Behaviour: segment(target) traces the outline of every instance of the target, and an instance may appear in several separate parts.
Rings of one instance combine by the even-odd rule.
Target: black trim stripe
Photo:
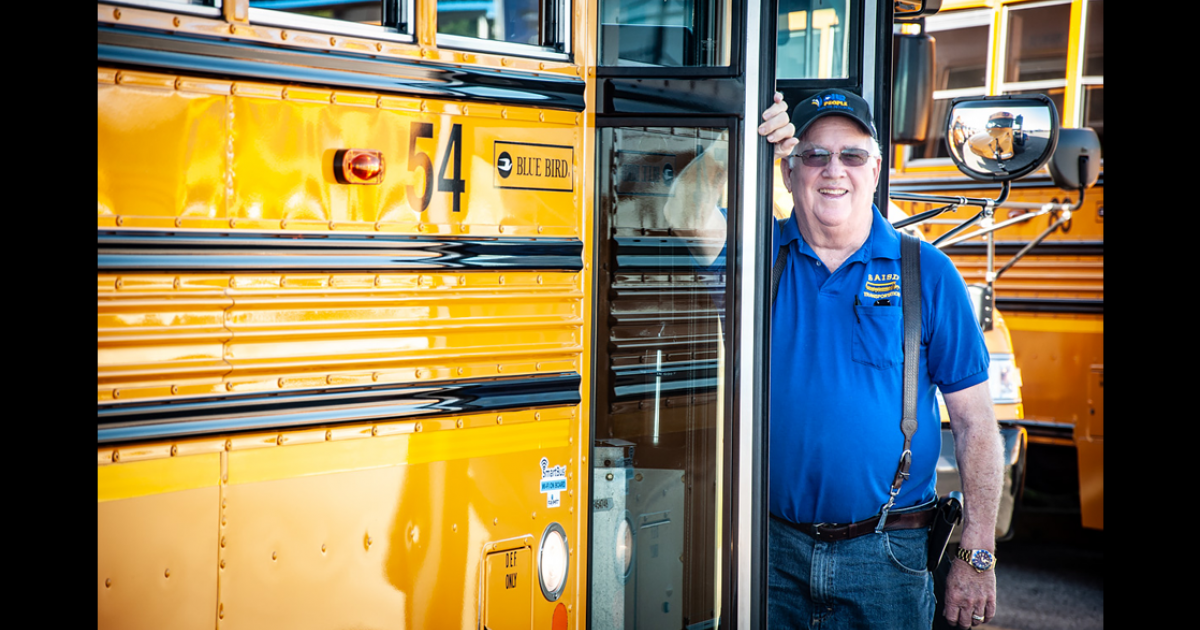
[[[570,238],[442,238],[430,236],[366,233],[210,232],[99,229],[98,234],[97,266],[99,271],[186,271],[303,270],[320,271],[453,269],[500,270],[558,270],[576,272],[582,269],[582,241]]]
[[[98,410],[98,443],[103,444],[141,440],[154,440],[232,432],[289,429],[396,418],[406,418],[527,408],[573,406],[580,403],[580,375],[573,373],[556,373],[520,378],[474,382],[454,382],[431,385],[407,385],[300,391],[264,394],[258,393],[208,398],[137,403],[101,404]]]
[[[582,79],[550,73],[545,74],[460,67],[445,63],[382,59],[342,52],[293,49],[208,38],[180,33],[168,35],[98,24],[98,63],[175,72],[182,71],[214,76],[290,82],[325,87],[333,86],[452,100],[531,106],[583,112],[585,83]]]
[[[1040,243],[1030,251],[1030,256],[1104,256],[1104,241],[1047,241]],[[987,254],[987,243],[969,242],[942,248],[942,252],[952,256],[960,255],[983,256]],[[1013,256],[1028,245],[1029,241],[997,241],[995,247],[996,254],[1002,256]]]
[[[1066,313],[1081,314],[1095,314],[1104,315],[1104,300],[1068,299],[1036,298],[1007,298],[997,297],[996,302],[998,309],[1002,312]]]

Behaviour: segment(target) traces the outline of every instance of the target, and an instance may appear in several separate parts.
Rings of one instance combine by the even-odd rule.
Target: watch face
[[[986,550],[979,549],[981,550],[974,550],[969,561],[972,566],[978,570],[982,571],[990,568],[994,562],[994,556]]]

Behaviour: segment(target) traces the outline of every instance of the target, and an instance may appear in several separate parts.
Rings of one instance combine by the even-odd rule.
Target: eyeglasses
[[[824,150],[808,150],[788,157],[799,158],[806,167],[822,167],[827,166],[835,153]],[[846,149],[837,154],[842,164],[847,167],[856,167],[863,166],[872,156],[869,151],[862,149]]]

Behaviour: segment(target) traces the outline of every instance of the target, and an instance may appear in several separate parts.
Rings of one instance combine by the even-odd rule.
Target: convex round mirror
[[[1020,95],[1022,96],[965,97],[952,100],[947,116],[945,136],[951,157],[962,172],[974,179],[984,181],[1007,181],[1019,178],[1040,168],[1053,155],[1057,142],[1059,127],[1058,111],[1052,101],[1045,95]]]

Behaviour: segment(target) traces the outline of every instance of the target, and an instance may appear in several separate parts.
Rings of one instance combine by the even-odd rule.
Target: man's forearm
[[[965,548],[994,550],[996,521],[1003,482],[1003,445],[992,407],[990,395],[985,382],[963,391],[945,395],[955,441],[955,449],[965,502],[964,521],[961,546]]]

